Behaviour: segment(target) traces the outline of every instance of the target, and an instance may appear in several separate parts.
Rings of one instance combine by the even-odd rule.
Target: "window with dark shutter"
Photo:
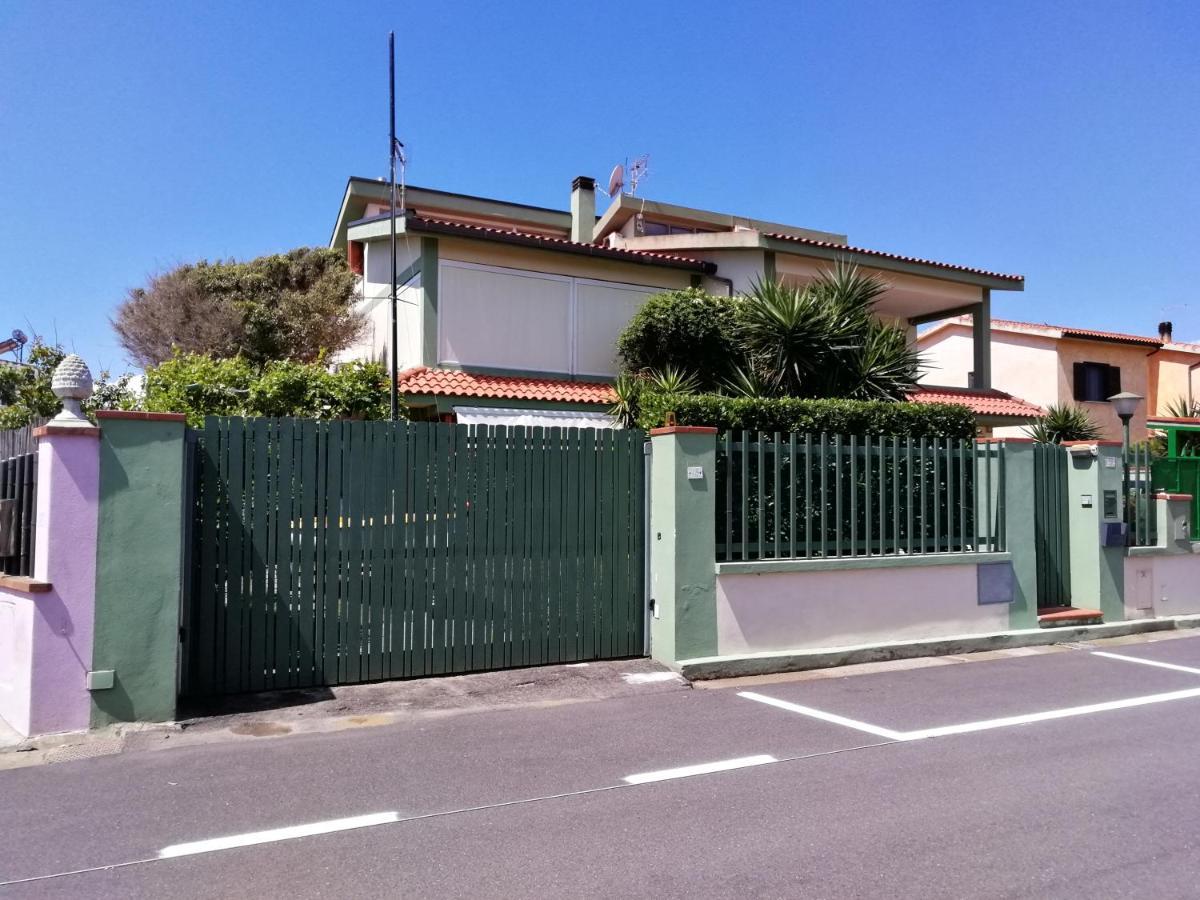
[[[1105,402],[1110,397],[1121,392],[1121,373],[1119,367],[1095,362],[1078,362],[1073,364],[1073,397],[1078,402]]]

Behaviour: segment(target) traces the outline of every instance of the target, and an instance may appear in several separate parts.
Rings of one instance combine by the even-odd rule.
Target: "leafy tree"
[[[697,288],[652,294],[635,314],[618,339],[618,349],[625,371],[635,374],[651,370],[663,371],[670,367],[695,373],[704,387],[713,387],[737,364],[738,352],[733,338],[736,301],[711,295]]]
[[[137,363],[146,367],[169,361],[174,352],[209,355],[218,359],[240,356],[259,366],[274,360],[313,362],[326,353],[346,348],[359,336],[366,322],[353,307],[354,276],[340,251],[324,248],[300,248],[284,254],[265,256],[246,262],[202,262],[182,266],[150,279],[146,286],[132,289],[117,310],[113,325],[124,348]]]
[[[1064,403],[1049,406],[1044,416],[1025,428],[1026,434],[1038,442],[1060,444],[1066,441],[1082,440],[1087,441],[1100,439],[1103,433],[1101,428],[1091,417],[1086,409],[1076,404]]]

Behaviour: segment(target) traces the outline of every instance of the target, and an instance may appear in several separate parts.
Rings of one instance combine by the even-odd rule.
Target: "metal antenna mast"
[[[397,255],[396,214],[396,172],[397,152],[395,102],[394,30],[389,35],[389,88],[390,122],[389,157],[390,165],[390,267],[391,271],[390,286],[390,418],[394,421],[398,419],[398,360]]]

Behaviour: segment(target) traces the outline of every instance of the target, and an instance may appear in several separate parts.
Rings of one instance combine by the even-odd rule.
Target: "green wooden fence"
[[[725,562],[769,559],[892,556],[963,552],[992,552],[1004,550],[1004,458],[998,445],[946,439],[904,439],[892,437],[728,432],[717,441],[717,557]]]
[[[196,443],[191,562],[185,645],[185,693],[198,696],[462,672],[643,654],[644,647],[644,437],[641,432],[581,429],[452,426],[444,424],[209,418]]]

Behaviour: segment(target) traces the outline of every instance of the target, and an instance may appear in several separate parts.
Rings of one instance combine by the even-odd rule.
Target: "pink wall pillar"
[[[32,579],[5,578],[0,583],[0,687],[0,714],[10,726],[27,735],[88,729],[91,708],[86,678],[91,667],[95,594],[96,546],[99,497],[99,430],[93,427],[64,427],[51,424],[39,429],[36,544]]]

